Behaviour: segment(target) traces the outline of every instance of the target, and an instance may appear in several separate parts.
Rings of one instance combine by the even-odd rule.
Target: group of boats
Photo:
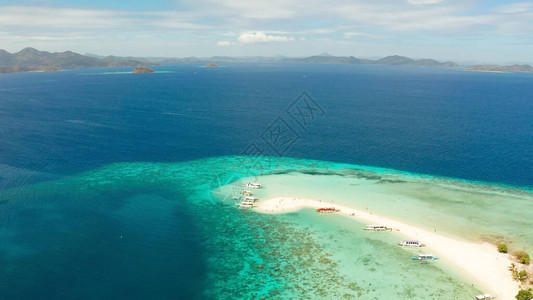
[[[238,208],[252,208],[254,207],[254,203],[260,199],[257,198],[252,196],[252,192],[248,190],[244,189],[239,193],[238,197],[237,195],[232,198],[235,200],[243,199],[238,203],[234,203],[240,207]],[[248,184],[244,184],[245,188],[254,189],[259,189],[263,186],[262,185],[258,183],[246,183]]]
[[[412,256],[411,259],[423,264],[426,263],[430,263],[439,259],[439,257],[432,254],[417,254],[416,256]],[[399,246],[406,247],[415,248],[424,247],[426,245],[417,240],[403,240],[397,243]],[[367,225],[363,230],[374,231],[387,231],[398,230],[384,225]],[[492,300],[496,298],[496,297],[489,294],[482,294],[472,297],[476,300]]]
[[[413,256],[412,259],[420,262],[421,263],[428,263],[439,259],[439,257],[432,254],[418,254],[417,256]],[[415,248],[424,247],[426,246],[417,240],[403,240],[397,244],[400,246],[405,247],[411,247]],[[390,231],[395,230],[400,231],[389,226],[383,225],[367,225],[363,230],[374,231]]]
[[[235,203],[241,208],[250,208],[254,207],[254,203],[260,199],[252,196],[252,192],[245,189],[241,191],[239,196],[234,197],[234,199],[239,199],[243,198],[240,203]],[[411,257],[412,260],[416,260],[420,263],[429,263],[439,259],[439,257],[432,254],[419,254]],[[426,246],[417,240],[401,240],[403,241],[396,243],[400,246],[405,247],[410,247],[415,248],[424,247]],[[367,225],[363,230],[372,231],[387,231],[400,230],[384,225]],[[316,210],[317,212],[322,213],[333,213],[340,212],[340,209],[333,207],[321,207]],[[480,295],[474,296],[474,300],[492,300],[497,298],[489,294],[482,294]],[[257,183],[247,183],[244,187],[251,189],[258,189],[262,187],[262,185]]]

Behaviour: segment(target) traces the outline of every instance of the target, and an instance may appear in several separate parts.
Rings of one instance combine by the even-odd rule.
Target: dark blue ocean
[[[468,72],[458,69],[369,65],[341,65],[228,63],[219,68],[207,68],[194,64],[156,66],[154,74],[128,74],[130,69],[89,69],[42,73],[0,74],[0,192],[16,191],[18,202],[0,199],[0,251],[0,299],[37,298],[45,299],[176,298],[189,299],[198,298],[209,276],[205,266],[208,241],[195,234],[199,216],[175,199],[185,199],[187,195],[175,191],[128,187],[126,178],[121,192],[102,190],[95,194],[55,192],[47,187],[45,196],[34,191],[33,184],[69,178],[116,163],[131,162],[174,163],[221,156],[241,154],[262,154],[337,162],[388,168],[410,172],[533,188],[533,74]],[[147,232],[129,245],[119,244],[115,238],[125,232],[140,234],[140,227]],[[275,131],[285,133],[284,140],[272,140]],[[204,220],[206,224],[217,227],[216,220]]]
[[[197,65],[160,66],[155,69],[176,72],[171,73],[140,75],[111,73],[128,69],[72,70],[53,73],[1,74],[0,79],[0,165],[26,172],[46,173],[51,176],[73,174],[92,169],[114,162],[142,161],[171,162],[242,153],[277,118],[289,119],[286,110],[303,91],[307,92],[325,112],[323,116],[315,118],[304,131],[293,123],[289,124],[301,137],[281,155],[383,167],[419,173],[533,187],[533,74],[478,73],[452,69],[367,65],[251,64],[232,64],[219,68],[202,68]],[[38,175],[33,173],[17,176],[2,173],[0,187],[16,186]]]

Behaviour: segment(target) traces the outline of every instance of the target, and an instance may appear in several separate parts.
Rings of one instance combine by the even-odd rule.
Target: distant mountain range
[[[415,60],[408,57],[395,55],[374,60],[370,59],[362,59],[351,56],[334,56],[328,53],[300,58],[276,57],[241,57],[215,56],[208,58],[189,57],[185,58],[133,57],[100,56],[92,54],[81,55],[70,51],[55,53],[37,50],[33,48],[25,48],[19,52],[11,54],[4,50],[0,50],[0,73],[38,71],[53,71],[62,69],[108,67],[139,66],[145,66],[161,64],[190,63],[202,63],[251,62],[307,63],[324,64],[377,64],[388,65],[421,66],[442,67],[451,68],[460,66],[453,62],[442,62],[432,59],[421,59]],[[533,72],[533,68],[528,65],[501,66],[497,65],[475,65],[464,68],[470,71],[515,72]]]
[[[199,63],[214,62],[218,63],[231,62],[274,62],[297,63],[335,64],[374,64],[397,65],[422,66],[451,67],[458,67],[460,66],[452,62],[441,62],[431,59],[426,59],[414,60],[410,58],[396,55],[383,58],[376,60],[366,59],[362,59],[351,56],[334,56],[327,53],[323,53],[318,55],[300,58],[278,57],[241,57],[215,56],[208,58],[198,58],[194,57],[180,58],[149,58],[153,61],[164,64],[167,63]],[[142,58],[136,58],[134,59],[142,60]]]
[[[313,56],[304,58],[289,58],[282,60],[287,62],[310,63],[320,63],[343,64],[372,64],[395,65],[418,66],[448,67],[458,67],[460,66],[452,62],[439,62],[433,59],[426,59],[414,60],[410,58],[403,56],[393,55],[395,56],[388,56],[377,60],[363,59],[356,58],[352,56],[347,57],[329,56],[322,55]]]
[[[12,54],[4,50],[0,49],[0,73],[37,71],[54,71],[62,69],[88,68],[105,67],[140,66],[150,64],[150,63],[133,60],[124,59],[112,56],[101,58],[90,57],[69,51],[57,53],[52,53],[44,51],[40,51],[33,48],[26,48],[18,52]]]

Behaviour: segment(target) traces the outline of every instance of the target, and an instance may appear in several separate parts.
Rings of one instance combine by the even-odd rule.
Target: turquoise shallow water
[[[91,299],[151,297],[155,298],[268,299],[352,299],[468,299],[483,289],[442,264],[420,265],[409,259],[412,253],[396,246],[397,236],[364,232],[356,221],[324,216],[319,218],[310,210],[284,215],[264,215],[236,209],[227,194],[219,193],[217,188],[254,174],[281,177],[308,178],[308,184],[324,190],[346,183],[358,192],[370,191],[383,197],[382,201],[358,203],[383,214],[398,217],[398,208],[424,207],[411,213],[411,221],[425,227],[434,226],[465,239],[476,240],[486,235],[496,239],[500,235],[517,244],[532,250],[530,207],[533,203],[531,193],[525,190],[416,175],[388,170],[319,161],[284,158],[259,159],[254,157],[230,156],[176,163],[121,163],[58,180],[6,190],[0,193],[0,263],[4,266],[0,272],[0,291],[9,298],[38,298],[44,294],[49,298],[79,299],[80,295]],[[456,226],[443,226],[451,220],[460,220],[462,225],[474,229],[467,232]],[[499,218],[514,207],[528,207],[507,218]],[[400,195],[402,201],[394,201],[386,195]],[[292,189],[305,194],[304,187],[296,187],[296,180]],[[438,221],[431,223],[436,213],[442,215]]]

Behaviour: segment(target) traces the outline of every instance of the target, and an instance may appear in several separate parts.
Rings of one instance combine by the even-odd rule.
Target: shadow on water
[[[126,190],[116,190],[108,195],[103,194],[91,197],[76,194],[56,195],[52,198],[36,196],[16,205],[3,205],[9,212],[2,215],[0,234],[2,241],[0,248],[0,293],[4,299],[128,299],[152,298],[167,299],[173,298],[196,299],[205,281],[204,251],[195,222],[196,214],[180,194],[156,193],[130,187]]]

